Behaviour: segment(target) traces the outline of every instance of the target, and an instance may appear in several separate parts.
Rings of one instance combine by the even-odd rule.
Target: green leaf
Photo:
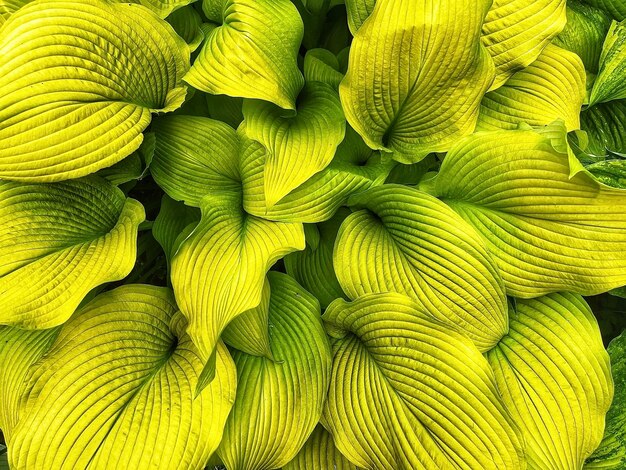
[[[344,292],[352,299],[370,293],[398,292],[413,297],[442,322],[459,326],[474,342],[480,350],[485,351],[492,347],[507,332],[507,314],[504,288],[496,267],[478,234],[446,205],[429,195],[409,187],[397,185],[385,185],[355,196],[351,202],[355,209],[362,209],[348,216],[341,226],[335,243],[334,264],[337,277]]]
[[[185,79],[190,84],[200,90],[210,93],[265,100],[287,109],[295,109],[295,100],[304,82],[296,62],[297,55],[303,33],[303,24],[297,9],[290,0],[268,0],[260,4],[255,0],[203,0],[203,10],[208,19],[218,25],[208,33],[202,49]]]
[[[210,358],[223,330],[235,317],[259,304],[266,272],[276,261],[292,251],[304,249],[304,237],[302,224],[271,222],[245,214],[239,193],[216,192],[205,197],[201,202],[202,218],[197,227],[182,243],[172,261],[171,280],[181,310],[189,321],[188,333],[206,359]],[[210,360],[205,371],[207,382],[212,376],[212,365]],[[199,390],[205,385],[204,381],[199,384]]]
[[[612,376],[615,383],[615,395],[606,417],[606,427],[603,440],[584,466],[585,470],[590,469],[611,469],[616,470],[623,469],[626,465],[626,331],[609,343],[608,352],[610,357]]]
[[[329,219],[345,203],[349,196],[374,186],[382,184],[393,166],[392,162],[381,161],[379,156],[372,156],[373,152],[366,145],[364,153],[358,143],[364,145],[361,138],[348,127],[344,141],[338,148],[332,161],[325,169],[315,174],[303,184],[292,191],[270,208],[266,202],[264,194],[264,170],[268,152],[261,144],[242,135],[241,168],[244,191],[244,209],[251,214],[271,220],[294,222],[316,223]]]
[[[25,6],[9,18],[0,31],[0,178],[25,181],[48,182],[80,177],[116,163],[137,150],[143,139],[142,132],[151,121],[151,112],[167,112],[179,108],[187,90],[181,80],[189,67],[189,49],[172,28],[143,6],[125,3],[112,3],[99,0],[63,1],[36,0]]]
[[[586,109],[580,115],[581,127],[587,133],[588,139],[588,145],[585,151],[595,156],[606,156],[612,153],[626,154],[626,100],[618,100],[599,104]]]
[[[27,384],[32,374],[32,367],[50,347],[57,335],[59,328],[55,328],[47,330],[27,330],[6,326],[0,326],[0,378],[0,426],[6,442],[10,442],[16,425],[18,423],[20,411],[19,406],[27,388]]]
[[[9,17],[23,6],[30,2],[32,0],[0,0],[0,28],[7,21]]]
[[[377,0],[346,0],[345,2],[348,15],[348,23],[351,33],[355,35],[364,22],[370,15],[373,11]]]
[[[52,347],[39,364],[30,383],[31,388],[9,449],[10,461],[15,468],[37,468],[54,470],[64,468],[201,469],[221,440],[223,427],[235,398],[236,380],[234,364],[223,344],[218,347],[216,380],[194,400],[193,391],[205,362],[185,332],[185,320],[178,311],[170,289],[130,284],[102,294],[78,312],[62,329]]]
[[[333,364],[330,387],[324,418],[339,450],[353,463],[361,467],[405,470],[451,468],[476,469],[525,469],[521,441],[500,397],[493,374],[486,360],[468,338],[458,331],[426,314],[419,305],[402,294],[369,294],[350,304],[340,299],[331,305],[323,317],[332,338]]]
[[[590,95],[589,104],[591,106],[598,103],[626,98],[626,86],[623,82],[623,77],[626,72],[626,22],[618,23],[613,21],[605,39],[600,60],[599,70]]]
[[[329,165],[345,134],[345,120],[337,92],[330,85],[320,82],[312,82],[306,84],[299,96],[295,116],[285,116],[285,111],[272,104],[259,101],[245,101],[243,107],[243,131],[250,138],[262,144],[267,150],[264,168],[264,195],[267,206],[271,208],[293,190]]]
[[[168,265],[171,266],[171,261],[185,237],[195,228],[200,219],[200,211],[196,208],[187,206],[164,195],[161,201],[160,211],[155,220],[152,229],[154,237],[162,247],[168,261]]]
[[[315,429],[304,446],[292,461],[283,467],[282,470],[357,470],[357,467],[344,457],[335,446],[332,436],[321,425],[317,425]]]
[[[494,73],[493,61],[479,40],[483,19],[491,2],[487,0],[468,3],[458,0],[447,0],[435,3],[416,2],[412,0],[378,0],[372,14],[355,35],[350,51],[348,71],[340,86],[340,94],[347,120],[371,148],[393,152],[394,159],[406,163],[415,163],[432,151],[446,151],[458,137],[471,133],[475,127],[480,99],[493,81]],[[454,44],[449,43],[451,36],[455,38]]]
[[[144,173],[143,163],[141,158],[137,152],[133,152],[131,155],[111,166],[98,171],[97,176],[105,179],[114,185],[119,186],[127,182],[139,180]]]
[[[304,251],[290,254],[284,258],[286,272],[290,275],[317,298],[324,310],[334,299],[346,297],[337,279],[333,265],[333,250],[341,223],[351,212],[347,209],[339,211],[333,218],[320,224],[307,226],[318,238],[314,244],[310,243],[310,238],[307,234],[307,246]]]
[[[169,116],[155,120],[152,129],[156,136],[156,143],[154,156],[151,166],[151,173],[158,185],[173,199],[185,202],[185,204],[198,207],[202,198],[211,191],[221,192],[240,191],[238,160],[239,142],[236,132],[225,123],[207,118],[187,116]]]
[[[603,11],[580,2],[576,0],[568,0],[566,13],[567,17],[567,22],[564,28],[552,42],[561,47],[577,54],[581,59],[586,69],[594,74],[598,72],[599,62],[603,43],[611,23],[610,17]]]
[[[586,169],[599,181],[607,185],[623,189],[626,189],[626,160],[622,159],[612,159],[595,163],[587,166]]]
[[[67,320],[90,290],[104,283],[121,279],[129,274],[135,262],[138,226],[145,218],[143,206],[135,199],[126,199],[122,191],[97,176],[53,184],[29,184],[0,181],[0,323],[27,328],[45,329],[60,325]]]
[[[527,67],[513,74],[503,86],[486,94],[481,103],[477,127],[480,130],[514,129],[522,122],[534,126],[547,125],[558,119],[564,120],[567,130],[580,129],[579,115],[586,94],[585,83],[585,70],[583,64],[577,55],[549,43],[536,60]]]
[[[626,18],[626,4],[621,0],[582,0],[586,3],[602,10],[606,12],[610,15],[616,20],[620,21]]]
[[[566,290],[586,295],[594,295],[626,284],[626,195],[625,191],[605,187],[585,172],[566,147],[564,126],[560,123],[545,129],[541,133],[527,129],[479,133],[461,140],[447,155],[436,178],[431,184],[432,193],[440,197],[482,235],[499,268],[509,295],[525,298]]]
[[[304,61],[304,76],[307,83],[317,81],[327,83],[337,90],[344,75],[340,70],[340,65],[336,55],[328,50],[321,48],[316,48],[307,51]]]
[[[204,35],[200,27],[202,23],[202,19],[199,13],[191,6],[186,6],[171,13],[166,19],[168,23],[172,26],[178,35],[182,37],[189,46],[191,52],[195,51],[204,39]]]
[[[255,307],[242,313],[231,321],[225,329],[221,337],[225,343],[246,354],[251,355],[264,357],[272,361],[275,360],[271,349],[269,316],[270,304],[270,282],[266,279],[263,286],[260,303]]]
[[[542,51],[555,36],[562,30],[566,23],[566,0],[494,0],[486,16],[483,27],[482,41],[492,57],[496,67],[496,77],[490,89],[494,90],[503,85],[511,75],[535,61]]]
[[[331,362],[330,347],[322,324],[318,301],[287,275],[271,271],[268,276],[271,290],[269,309],[269,321],[272,329],[271,346],[277,362],[235,351],[233,357],[237,366],[238,393],[231,413],[228,419],[218,453],[229,470],[245,470],[278,468],[288,463],[297,453],[313,430],[321,416],[329,384]]]
[[[243,120],[243,114],[242,109],[244,100],[241,98],[235,98],[225,95],[218,95],[204,94],[208,107],[209,116],[214,119],[225,122],[236,129]]]
[[[517,300],[515,309],[510,312],[510,331],[487,356],[496,376],[497,384],[509,411],[520,428],[524,437],[529,468],[551,470],[580,469],[585,459],[598,445],[602,437],[605,414],[611,402],[613,390],[608,356],[603,346],[599,329],[591,311],[580,296],[566,293],[554,294],[531,300]]]

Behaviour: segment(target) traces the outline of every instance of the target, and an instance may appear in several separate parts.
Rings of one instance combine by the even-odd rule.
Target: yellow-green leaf
[[[203,0],[203,10],[208,19],[218,25],[207,34],[202,50],[184,80],[196,88],[210,93],[265,100],[287,109],[295,109],[295,100],[304,82],[296,61],[303,34],[303,24],[297,9],[290,0],[266,0],[260,3],[256,0]]]
[[[376,3],[376,0],[347,0],[345,1],[348,17],[348,23],[351,33],[355,35],[364,22],[372,12]]]
[[[480,349],[484,351],[492,347],[507,332],[507,314],[504,288],[496,267],[479,235],[452,210],[434,197],[410,187],[395,185],[385,185],[356,195],[351,202],[357,211],[347,217],[341,226],[335,243],[334,264],[337,277],[344,292],[352,299],[370,293],[399,292],[413,297],[441,321],[461,327]]]
[[[135,263],[138,226],[146,217],[142,205],[134,199],[126,199],[122,191],[101,178],[91,176],[77,180],[48,184],[28,184],[0,181],[0,323],[29,328],[46,329],[62,324],[69,318],[90,290],[106,282],[119,280],[129,274]]]
[[[589,100],[589,105],[614,100],[626,98],[626,86],[623,79],[626,69],[626,22],[617,23],[613,21],[605,39],[600,59],[599,70],[593,86]]]
[[[586,92],[585,85],[585,70],[581,59],[575,54],[553,45],[549,44],[532,64],[512,75],[503,86],[486,94],[481,103],[477,130],[514,129],[523,122],[533,126],[547,125],[558,119],[564,120],[568,132],[580,128],[579,116]]]
[[[188,333],[208,361],[223,330],[235,317],[259,304],[266,272],[276,261],[292,251],[304,249],[303,224],[272,222],[249,215],[243,210],[240,193],[216,192],[205,197],[201,202],[202,218],[195,230],[184,240],[173,259],[171,277],[178,304],[189,321]],[[205,374],[206,381],[210,381],[213,366],[209,360]],[[200,389],[206,384],[202,381]]]
[[[485,358],[466,336],[424,312],[418,304],[401,294],[373,294],[364,296],[350,304],[340,299],[329,307],[323,318],[332,337],[333,363],[330,388],[324,418],[339,450],[359,467],[401,470],[454,468],[467,469],[525,469],[521,441],[500,397],[493,374]]]
[[[143,140],[142,131],[150,124],[151,112],[171,112],[182,104],[186,91],[182,78],[189,68],[189,48],[170,26],[145,7],[127,3],[113,3],[101,0],[59,1],[37,0],[26,5],[10,17],[0,31],[0,178],[25,181],[48,182],[83,176],[120,161],[138,148]]]
[[[337,89],[344,75],[340,70],[340,65],[336,55],[328,50],[321,48],[316,48],[308,51],[305,56],[303,66],[305,79],[307,83],[313,81],[318,81],[326,83]]]
[[[626,18],[626,5],[623,0],[582,0],[586,3],[602,10],[606,12],[610,15],[616,20],[620,21]]]
[[[234,364],[223,344],[218,346],[215,381],[194,400],[194,390],[205,362],[185,331],[185,319],[177,310],[171,290],[150,286],[128,285],[101,295],[80,310],[62,329],[52,347],[39,363],[30,384],[31,388],[9,447],[10,465],[17,469],[127,469],[200,470],[220,443],[224,424],[235,399],[236,375]]]
[[[272,331],[270,342],[276,361],[236,351],[232,354],[237,367],[238,392],[233,409],[228,419],[218,453],[228,470],[250,470],[278,468],[290,461],[304,444],[321,416],[329,384],[331,360],[329,343],[323,327],[318,301],[287,275],[271,271],[268,276],[270,284],[269,320]]]
[[[510,76],[535,61],[547,44],[562,30],[566,23],[566,0],[494,0],[484,22],[482,40],[493,59],[496,66],[496,78],[491,86],[492,90],[498,88],[505,83]]]
[[[195,51],[199,46],[204,38],[204,35],[201,29],[202,19],[199,13],[195,10],[193,6],[185,6],[176,10],[167,16],[166,20],[170,23],[179,36],[181,36],[189,46],[191,52]]]
[[[440,172],[432,183],[432,192],[441,198],[476,229],[483,237],[498,266],[509,295],[526,298],[565,290],[587,295],[597,294],[626,284],[626,191],[607,187],[597,182],[567,151],[564,125],[549,126],[542,133],[527,129],[479,133],[461,140],[445,157]]]
[[[262,144],[267,151],[264,167],[264,194],[266,203],[270,208],[292,191],[329,165],[345,134],[345,120],[337,92],[328,84],[320,82],[311,82],[305,86],[299,96],[295,117],[285,116],[285,111],[272,104],[259,101],[246,101],[243,106],[244,124],[243,130],[248,137]]]
[[[169,265],[179,246],[182,241],[179,237],[184,236],[185,233],[190,233],[200,220],[200,211],[196,208],[187,206],[179,202],[175,201],[166,195],[164,195],[161,201],[160,211],[156,218],[152,227],[152,232],[154,237],[161,246],[165,254]]]
[[[320,425],[318,424],[304,446],[292,461],[291,461],[281,469],[284,470],[357,470],[357,467],[344,457],[335,446],[332,436]]]
[[[526,455],[530,469],[555,470],[580,469],[585,459],[601,442],[604,426],[604,418],[613,397],[613,388],[608,355],[604,349],[597,323],[590,309],[581,297],[574,294],[559,293],[529,300],[517,300],[515,309],[510,312],[510,331],[487,356],[496,376],[498,387],[512,416],[522,431],[526,444]]]
[[[493,61],[481,43],[480,37],[483,20],[491,2],[487,0],[480,0],[469,3],[463,0],[448,0],[436,2],[417,2],[413,0],[378,0],[370,17],[356,33],[350,49],[348,70],[340,86],[340,94],[347,120],[371,148],[393,152],[394,158],[401,162],[412,163],[420,160],[430,152],[447,150],[458,137],[471,133],[475,127],[480,99],[493,81],[494,73]]]

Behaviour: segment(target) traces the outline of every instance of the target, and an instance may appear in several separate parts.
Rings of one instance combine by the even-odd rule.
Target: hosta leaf
[[[234,365],[225,347],[219,345],[216,363],[216,380],[194,400],[194,389],[203,366],[202,357],[185,332],[184,318],[177,310],[171,290],[149,286],[128,285],[103,294],[84,307],[64,326],[49,352],[44,356],[31,381],[31,389],[9,449],[10,463],[16,468],[126,469],[201,469],[221,440],[223,426],[234,401],[236,382]]]
[[[141,158],[137,152],[133,152],[131,155],[111,166],[103,169],[97,172],[97,175],[117,186],[136,180],[140,179],[144,172],[143,163]]]
[[[433,3],[410,0],[378,0],[372,14],[357,32],[351,47],[348,71],[340,86],[340,94],[347,120],[371,148],[391,151],[398,161],[409,163],[418,161],[431,151],[446,151],[458,137],[473,132],[476,121],[479,101],[493,80],[494,72],[493,62],[485,49],[480,43],[480,32],[484,17],[491,2],[486,0],[467,3],[461,0],[449,0]]]
[[[610,15],[616,20],[620,21],[626,18],[626,5],[623,0],[582,0],[586,3],[593,6],[598,8],[606,12]]]
[[[600,60],[599,70],[590,95],[589,102],[590,106],[594,104],[613,100],[626,98],[626,86],[623,82],[623,77],[626,72],[626,22],[618,23],[613,21],[605,39]]]
[[[348,15],[348,23],[351,33],[355,35],[364,22],[372,12],[376,3],[376,0],[346,0],[345,2]]]
[[[202,19],[199,13],[191,6],[187,6],[178,9],[169,15],[167,18],[168,23],[170,23],[179,36],[181,36],[189,46],[190,51],[194,51],[201,43],[204,38],[204,35],[201,29]]]
[[[307,51],[304,61],[304,74],[306,82],[317,81],[327,83],[337,90],[344,75],[340,70],[340,65],[336,56],[328,50],[321,48],[317,48]]]
[[[515,310],[511,311],[509,332],[487,356],[495,372],[498,387],[513,418],[521,429],[526,443],[526,452],[529,468],[547,470],[580,469],[585,459],[600,443],[604,426],[604,416],[611,402],[613,390],[608,357],[602,343],[599,329],[591,311],[580,296],[567,293],[549,295],[537,299],[517,301]]]
[[[374,157],[370,159],[372,152],[366,147],[367,152],[352,153],[358,147],[347,130],[345,141],[339,146],[331,164],[288,194],[272,207],[268,207],[264,195],[264,169],[268,151],[260,144],[242,135],[241,169],[244,191],[244,207],[247,212],[270,220],[285,221],[296,221],[308,223],[315,223],[330,219],[340,206],[344,204],[350,195],[374,186],[382,184],[392,168],[391,162],[381,162],[380,158]],[[342,148],[346,142],[348,147]],[[362,141],[356,134],[357,140]]]
[[[196,88],[210,93],[265,100],[287,109],[295,109],[295,100],[303,84],[303,78],[297,67],[296,59],[303,33],[302,21],[296,7],[288,0],[268,0],[259,4],[257,0],[203,0],[203,9],[208,19],[218,25],[208,33],[202,49],[185,80]]]
[[[553,45],[549,44],[532,64],[511,76],[503,86],[486,94],[481,103],[477,127],[479,130],[515,129],[521,121],[533,126],[547,125],[558,119],[563,119],[568,130],[580,129],[579,115],[585,96],[585,70],[580,58],[575,54]]]
[[[319,424],[310,436],[305,445],[291,462],[284,466],[282,470],[357,470],[357,467],[344,457],[335,446],[332,436]]]
[[[589,172],[593,174],[596,179],[607,185],[619,188],[626,189],[626,160],[622,159],[609,159],[589,165],[586,168]]]
[[[441,321],[457,325],[484,351],[493,346],[507,330],[506,302],[503,285],[495,266],[478,234],[453,211],[435,198],[410,187],[395,185],[385,185],[354,196],[353,206],[362,209],[347,217],[340,228],[335,245],[334,264],[337,277],[345,293],[353,299],[368,293],[398,292],[409,295],[420,302]]]
[[[0,426],[6,442],[11,441],[12,433],[19,419],[19,404],[27,388],[27,384],[32,373],[31,366],[38,361],[49,348],[56,337],[59,329],[55,328],[46,330],[27,330],[6,326],[0,326],[0,381]]]
[[[260,303],[255,307],[242,313],[231,321],[225,329],[222,335],[222,339],[229,345],[246,354],[265,357],[271,360],[275,360],[271,349],[270,340],[269,310],[270,308],[270,282],[266,279],[263,286]]]
[[[588,141],[586,152],[596,156],[603,156],[613,153],[626,154],[626,100],[618,100],[609,102],[598,104],[583,111],[580,116],[581,124],[581,128],[587,133]]]
[[[276,261],[292,251],[304,249],[304,237],[302,224],[273,222],[250,216],[243,211],[240,194],[219,192],[205,197],[201,203],[202,218],[195,230],[184,241],[173,258],[171,279],[179,306],[189,321],[188,331],[194,342],[207,359],[211,356],[223,330],[235,317],[259,304],[266,272]],[[199,389],[211,380],[212,365],[210,360]]]
[[[337,92],[330,85],[320,82],[311,82],[304,87],[298,98],[296,113],[293,117],[284,116],[284,111],[274,105],[260,101],[246,101],[243,106],[244,124],[244,132],[250,138],[262,144],[267,150],[264,168],[264,194],[266,203],[270,208],[296,188],[329,165],[345,134],[345,120]]]
[[[209,117],[226,123],[236,129],[243,120],[243,116],[242,109],[244,100],[241,98],[236,98],[225,95],[218,95],[204,94],[208,107]]]
[[[182,105],[186,89],[181,79],[189,67],[189,49],[172,28],[144,7],[126,3],[113,3],[97,0],[63,1],[37,0],[25,6],[9,18],[0,31],[0,179],[47,182],[79,177],[120,161],[138,148],[143,140],[142,131],[150,124],[151,112],[168,112]]]
[[[156,135],[155,153],[151,166],[151,173],[157,183],[173,199],[182,201],[189,205],[198,207],[202,198],[211,191],[240,191],[238,162],[239,142],[236,132],[228,124],[207,118],[187,116],[171,116],[155,120],[152,130]]]
[[[304,251],[290,254],[284,258],[285,267],[288,274],[294,277],[303,287],[317,298],[324,309],[334,300],[345,296],[335,274],[333,263],[333,251],[338,232],[342,222],[350,213],[349,209],[341,210],[330,220],[317,225],[310,225],[309,229],[318,236],[317,243],[310,243],[310,238],[307,233],[307,246]]]
[[[104,180],[96,177],[51,184],[22,184],[10,182],[0,182],[0,323],[29,328],[44,329],[59,325],[66,321],[89,291],[100,284],[121,279],[129,274],[135,262],[138,225],[144,220],[144,209],[138,201],[125,198],[123,192]]]
[[[277,362],[237,351],[232,354],[237,366],[238,386],[239,392],[227,423],[218,453],[229,470],[246,470],[278,468],[290,461],[303,445],[321,416],[329,382],[331,361],[329,344],[321,321],[319,305],[316,299],[285,274],[269,272],[270,290],[269,320],[272,328],[271,347]]]
[[[484,22],[482,40],[493,59],[496,66],[496,78],[491,86],[492,90],[498,88],[505,83],[510,76],[535,61],[549,41],[562,30],[566,23],[566,0],[494,0]]]
[[[541,133],[530,130],[502,131],[479,133],[460,141],[447,155],[436,178],[432,183],[432,192],[440,197],[480,233],[497,263],[509,294],[518,297],[527,298],[564,290],[593,295],[626,284],[626,192],[601,185],[580,168],[578,161],[571,167],[564,139],[565,131],[562,124],[549,127]]]
[[[191,232],[200,219],[200,211],[196,208],[190,207],[174,200],[165,195],[162,199],[159,213],[156,218],[152,227],[152,232],[155,238],[163,249],[169,265],[181,242],[184,241],[179,238],[187,229]]]
[[[611,371],[615,386],[615,395],[606,417],[606,427],[603,440],[592,456],[588,460],[585,469],[593,469],[618,470],[626,467],[626,331],[609,343],[608,352],[611,362]]]
[[[8,18],[20,8],[32,0],[0,0],[0,27],[5,23]]]
[[[324,316],[329,332],[333,338],[333,366],[329,393],[324,418],[339,450],[359,467],[403,470],[451,468],[476,469],[512,469],[525,468],[521,446],[513,423],[500,399],[493,374],[486,360],[468,338],[456,330],[426,314],[417,303],[400,294],[376,294],[364,296],[350,304],[340,299],[330,306]]]
[[[577,54],[581,59],[586,69],[591,72],[597,73],[603,42],[611,23],[610,17],[603,11],[580,2],[576,0],[568,0],[567,5],[567,22],[564,28],[552,42],[561,47]]]

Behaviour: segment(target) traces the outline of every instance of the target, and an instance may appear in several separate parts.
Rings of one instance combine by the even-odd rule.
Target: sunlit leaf
[[[184,100],[186,89],[181,80],[189,67],[189,48],[170,26],[143,6],[126,3],[114,3],[97,0],[65,1],[35,0],[11,16],[0,31],[0,179],[47,182],[79,177],[120,161],[138,148],[143,140],[142,132],[151,121],[151,112],[167,112],[178,108]]]
[[[82,179],[50,184],[22,184],[10,182],[0,182],[0,323],[24,327],[41,329],[54,327],[66,321],[89,291],[100,284],[121,279],[129,274],[135,262],[138,226],[145,218],[143,206],[135,199],[127,199],[120,190],[97,176]]]
[[[521,430],[526,442],[526,455],[529,467],[543,470],[580,469],[585,459],[600,443],[604,426],[604,416],[611,402],[613,391],[608,356],[603,346],[599,329],[591,311],[582,298],[573,294],[552,294],[536,299],[517,301],[515,310],[511,311],[509,332],[487,356],[496,376],[497,384],[508,409]]]
[[[344,457],[335,446],[332,436],[319,424],[310,436],[305,445],[291,462],[284,466],[282,470],[357,470],[357,467]]]
[[[178,311],[171,290],[149,286],[130,285],[102,294],[79,311],[62,329],[52,347],[39,364],[30,383],[30,391],[9,447],[10,464],[16,468],[37,468],[53,470],[64,468],[187,469],[201,469],[221,440],[223,427],[235,399],[236,379],[234,364],[223,344],[218,347],[215,380],[194,401],[194,390],[205,362],[185,331],[185,320]]]
[[[233,355],[237,368],[239,392],[225,428],[223,440],[217,452],[229,470],[246,470],[279,468],[291,460],[305,443],[321,416],[329,384],[331,360],[329,344],[321,321],[319,305],[316,299],[285,274],[272,272],[268,276],[270,283],[269,321],[272,329],[270,340],[276,363],[269,359],[235,351]]]

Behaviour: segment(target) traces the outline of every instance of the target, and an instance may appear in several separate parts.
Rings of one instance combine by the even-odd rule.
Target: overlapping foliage
[[[0,467],[21,470],[142,469],[314,470],[343,469],[626,469],[626,332],[626,191],[626,3],[622,0],[189,0],[0,0],[0,431]]]

